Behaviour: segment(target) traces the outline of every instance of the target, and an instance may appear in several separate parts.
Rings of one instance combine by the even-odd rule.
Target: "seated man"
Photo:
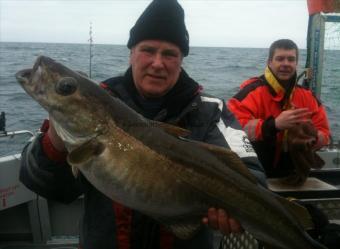
[[[242,84],[240,90],[234,97],[229,100],[228,105],[229,109],[235,114],[252,143],[265,170],[268,177],[282,177],[290,175],[294,170],[291,156],[288,152],[288,148],[287,139],[289,134],[288,129],[295,129],[303,123],[309,124],[308,130],[312,129],[311,134],[315,134],[312,140],[312,148],[314,151],[329,143],[330,137],[330,130],[325,108],[310,90],[297,85],[297,76],[296,71],[298,60],[298,50],[297,46],[293,41],[286,39],[282,39],[276,41],[271,45],[267,62],[267,66],[263,75],[249,79]]]
[[[330,130],[325,108],[310,90],[297,85],[297,76],[296,72],[298,59],[298,50],[297,46],[293,41],[286,39],[282,39],[276,41],[271,45],[267,62],[267,66],[263,75],[246,80],[241,86],[240,91],[232,98],[228,101],[228,107],[235,115],[243,127],[256,151],[268,177],[286,177],[296,173],[296,167],[302,166],[295,163],[292,157],[296,152],[289,153],[290,145],[291,141],[312,137],[311,149],[314,151],[328,144],[330,140]],[[324,213],[313,205],[301,203],[307,208],[312,218],[316,229],[309,231],[312,236],[331,249],[339,248],[340,238],[339,234],[340,226],[329,223],[328,219]],[[307,131],[302,134],[300,134],[307,126]],[[307,157],[311,154],[303,156]]]

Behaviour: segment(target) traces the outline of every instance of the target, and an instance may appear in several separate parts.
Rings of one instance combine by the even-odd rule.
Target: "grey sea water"
[[[7,131],[24,130],[36,131],[47,116],[46,112],[26,94],[16,81],[14,75],[19,70],[32,67],[35,60],[39,55],[49,56],[75,70],[80,70],[89,74],[89,44],[57,44],[35,43],[8,43],[0,42],[0,111],[6,112],[7,126]],[[183,68],[197,81],[203,86],[206,92],[227,100],[236,93],[240,85],[245,79],[262,74],[265,66],[268,49],[264,48],[223,48],[201,47],[191,47],[189,56],[184,59]],[[340,140],[340,50],[325,51],[324,79],[321,96],[321,100],[326,107],[333,135],[335,141]],[[91,76],[94,80],[99,82],[113,76],[124,73],[128,66],[129,51],[126,46],[112,45],[93,45],[93,52]],[[25,138],[16,138],[0,139],[0,156],[20,152],[25,142]],[[301,68],[305,66],[306,51],[302,49],[299,62]]]

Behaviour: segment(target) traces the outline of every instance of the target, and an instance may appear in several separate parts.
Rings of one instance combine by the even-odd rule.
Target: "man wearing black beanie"
[[[223,100],[204,94],[201,86],[189,76],[182,68],[182,59],[189,54],[189,37],[184,21],[184,11],[176,0],[154,0],[144,11],[130,31],[130,36],[127,46],[131,49],[130,58],[130,66],[123,76],[113,77],[102,82],[101,86],[145,117],[179,126],[190,131],[189,139],[200,141],[225,147],[235,151],[261,183],[265,185],[265,176],[256,155],[247,141],[246,135],[234,117],[227,109]],[[80,234],[80,248],[85,249],[213,249],[213,237],[211,228],[217,229],[225,234],[242,232],[240,224],[229,216],[224,210],[211,208],[207,211],[207,217],[203,217],[202,225],[194,226],[196,232],[192,238],[184,240],[178,238],[152,218],[114,202],[99,191],[81,175],[75,180],[66,159],[67,153],[63,143],[50,123],[39,137],[26,146],[22,154],[22,163],[20,179],[26,186],[46,198],[68,203],[83,193],[85,202],[83,219],[81,223]],[[179,229],[189,229],[191,226],[187,226]]]
[[[183,56],[187,56],[189,52],[189,35],[186,29],[184,21],[184,12],[181,6],[177,2],[176,0],[155,0],[147,7],[130,31],[130,37],[126,46],[130,49],[134,46],[141,41],[146,40],[162,40],[170,42],[176,44],[180,49],[183,55]]]

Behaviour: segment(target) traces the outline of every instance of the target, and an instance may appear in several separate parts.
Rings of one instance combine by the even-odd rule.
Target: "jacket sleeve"
[[[81,195],[82,193],[80,181],[75,179],[71,171],[71,167],[66,162],[62,163],[57,163],[50,160],[45,154],[42,148],[41,139],[42,141],[43,134],[39,134],[33,141],[26,145],[22,152],[20,175],[20,181],[27,187],[38,194],[48,199],[51,199],[65,203],[71,202]]]
[[[316,150],[324,146],[329,144],[330,140],[330,130],[329,123],[325,109],[321,102],[309,91],[306,93],[311,95],[305,97],[307,102],[306,105],[308,104],[311,106],[309,107],[313,114],[312,115],[312,122],[317,130],[318,132],[318,136],[317,143],[315,146]]]
[[[316,115],[314,115],[312,119],[313,123],[317,129],[318,131],[318,138],[317,143],[315,146],[317,149],[329,144],[330,142],[330,129],[326,112],[323,106],[320,106]]]
[[[255,141],[266,140],[264,141],[272,142],[276,140],[276,136],[278,132],[275,126],[274,117],[270,115],[267,119],[257,118],[261,116],[258,112],[262,109],[258,107],[258,96],[253,95],[252,93],[249,93],[241,98],[240,99],[237,95],[229,100],[227,105],[230,110],[236,117],[240,123],[243,129],[246,133],[250,141],[254,142]],[[244,88],[237,94],[242,95]]]
[[[259,161],[255,152],[246,134],[235,117],[226,107],[225,103],[221,99],[220,102],[221,102],[215,112],[207,134],[204,142],[226,147],[229,148],[236,153],[263,186],[266,186],[266,178],[263,167]]]

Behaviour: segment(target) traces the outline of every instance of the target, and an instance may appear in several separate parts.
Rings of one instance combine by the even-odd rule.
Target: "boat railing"
[[[32,138],[34,135],[35,134],[31,131],[27,130],[11,131],[7,131],[6,128],[6,119],[5,112],[1,112],[0,117],[0,138],[3,137],[13,137],[19,135],[27,134],[31,136]]]
[[[34,132],[27,130],[7,131],[5,113],[1,111],[0,118],[0,140],[3,151],[7,151],[10,155],[0,155],[0,235],[0,249],[35,248],[75,248],[78,243],[78,223],[82,208],[82,198],[80,198],[70,205],[65,205],[55,202],[47,200],[31,191],[22,184],[19,179],[21,156],[20,152],[14,150],[22,150],[21,146],[34,138],[40,132]],[[17,146],[12,145],[17,142]]]
[[[11,137],[19,135],[25,135],[23,134],[30,135],[32,138],[34,135],[34,133],[28,130],[21,130],[17,131],[4,131],[6,132],[0,131],[0,138],[3,137]]]

